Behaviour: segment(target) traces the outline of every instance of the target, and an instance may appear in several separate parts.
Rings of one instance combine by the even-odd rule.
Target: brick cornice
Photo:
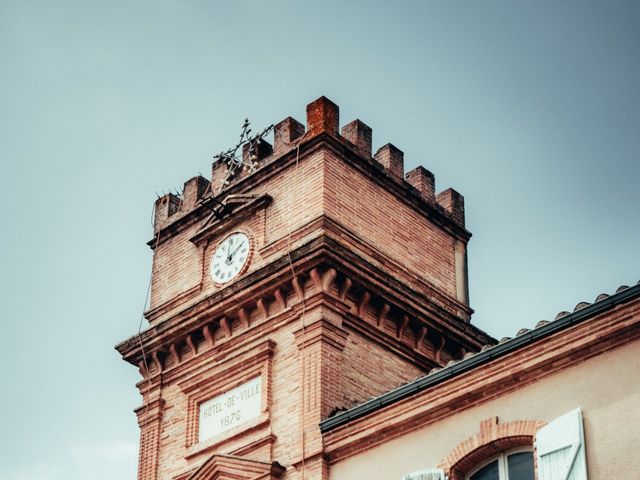
[[[391,277],[379,268],[369,263],[327,235],[322,235],[291,251],[291,257],[297,274],[307,274],[320,266],[345,272],[348,276],[365,285],[378,295],[384,296],[404,310],[413,318],[422,318],[431,330],[441,332],[461,343],[468,349],[477,350],[485,343],[494,341],[488,335],[433,304],[424,296]],[[147,354],[158,351],[165,355],[170,345],[229,311],[235,310],[244,303],[266,295],[292,280],[288,256],[284,255],[267,266],[250,274],[228,287],[185,307],[169,319],[151,326],[139,336],[135,336],[115,347],[126,359],[137,366],[141,361],[141,341]]]
[[[334,462],[399,436],[421,428],[475,405],[479,405],[567,368],[575,364],[640,337],[640,304],[637,300],[601,314],[588,321],[554,334],[544,340],[543,347],[537,341],[506,355],[477,367],[387,406],[328,431],[323,436],[328,458]]]
[[[430,369],[438,366],[437,362],[431,359],[425,357],[425,355],[420,353],[406,344],[398,342],[393,343],[389,341],[387,334],[379,329],[373,327],[368,323],[363,322],[352,314],[346,314],[344,322],[344,328],[356,332],[364,338],[381,346],[385,349],[393,352],[400,357],[419,367],[423,371],[429,371]]]

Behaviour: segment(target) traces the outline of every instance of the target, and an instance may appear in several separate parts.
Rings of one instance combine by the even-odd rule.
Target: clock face
[[[243,272],[248,263],[251,251],[250,249],[251,245],[249,237],[245,234],[241,232],[237,232],[228,236],[219,244],[214,253],[211,261],[210,268],[211,277],[214,282],[218,284],[223,284],[228,282],[236,277]]]

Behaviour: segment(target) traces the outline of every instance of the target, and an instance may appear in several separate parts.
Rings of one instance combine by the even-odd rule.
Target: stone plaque
[[[259,376],[237,387],[200,404],[199,409],[199,417],[198,440],[202,441],[220,434],[259,416],[261,412],[261,398],[262,382]]]

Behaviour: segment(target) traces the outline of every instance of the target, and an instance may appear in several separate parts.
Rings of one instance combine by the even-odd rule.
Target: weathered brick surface
[[[342,403],[336,406],[351,407],[368,399],[386,392],[393,388],[412,380],[424,373],[416,367],[411,365],[397,357],[391,355],[381,346],[377,345],[355,333],[349,335],[345,349],[345,354],[348,364],[343,370]],[[367,389],[363,388],[363,384],[367,384]]]
[[[387,171],[371,159],[371,130],[359,120],[342,129],[347,142],[338,135],[338,107],[323,97],[307,107],[307,135],[299,122],[289,118],[278,125],[274,151],[253,175],[242,174],[223,189],[224,166],[214,164],[211,185],[197,177],[186,183],[183,200],[168,196],[157,206],[150,311],[151,329],[143,333],[144,357],[136,337],[118,347],[128,361],[138,365],[145,378],[139,385],[144,403],[137,415],[142,429],[139,480],[187,479],[195,469],[216,454],[229,454],[263,462],[278,462],[286,467],[285,478],[328,479],[329,472],[318,423],[338,408],[348,407],[394,388],[461,353],[462,338],[444,339],[449,328],[479,349],[479,334],[462,323],[468,321],[468,307],[457,301],[454,244],[469,238],[438,205],[426,206],[419,193],[404,184],[402,162],[396,151],[387,146],[380,158]],[[197,442],[197,404],[258,375],[263,375],[263,410],[258,418],[215,439]],[[214,285],[209,274],[210,259],[219,243],[231,232],[244,231],[253,240],[253,255],[247,270],[229,285]],[[199,201],[211,193],[222,203],[228,194],[267,199],[247,215],[213,220],[211,233],[201,234],[210,213]],[[318,240],[331,241],[353,255],[362,265],[341,265],[323,245],[322,260],[299,257],[293,274],[292,252],[302,251]],[[421,316],[440,325],[437,330],[425,327],[417,315],[404,313],[402,302],[411,303],[416,291],[432,302]],[[385,293],[366,276],[377,269],[398,282],[392,308],[383,297]],[[248,281],[242,290],[234,286]],[[227,468],[221,460],[215,468]]]
[[[184,292],[194,288],[199,289],[198,296],[203,297],[218,289],[210,280],[209,269],[209,261],[218,244],[232,231],[242,230],[249,234],[255,243],[254,257],[247,273],[257,270],[268,263],[276,256],[280,256],[284,253],[281,248],[271,256],[264,258],[259,251],[267,245],[286,236],[291,231],[297,230],[312,219],[322,214],[323,194],[323,174],[322,155],[317,153],[266,182],[258,185],[250,192],[257,195],[267,194],[275,199],[266,212],[263,210],[239,226],[232,226],[210,241],[203,249],[190,242],[189,238],[196,234],[202,223],[196,223],[180,234],[167,240],[161,238],[154,255],[150,310],[156,308]]]
[[[434,225],[423,215],[404,203],[392,193],[383,189],[371,179],[361,174],[350,164],[330,153],[325,160],[324,196],[326,214],[348,228],[355,235],[404,267],[417,276],[429,281],[451,296],[455,296],[455,273],[454,240],[450,235]]]

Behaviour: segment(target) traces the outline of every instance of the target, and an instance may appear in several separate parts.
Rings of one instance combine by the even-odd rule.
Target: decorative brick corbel
[[[202,331],[204,337],[206,341],[209,348],[213,348],[215,344],[215,337],[213,333],[209,324],[207,324],[203,326]]]
[[[174,343],[170,345],[170,352],[173,357],[175,360],[176,364],[180,364],[181,362],[181,356],[176,344],[177,343]]]
[[[349,292],[352,285],[352,281],[350,278],[346,277],[345,278],[340,288],[339,295],[340,300],[344,301],[346,298]]]
[[[250,326],[250,322],[249,317],[247,313],[246,308],[242,307],[238,309],[237,314],[239,320],[242,325],[247,330]]]
[[[318,290],[322,290],[323,286],[322,281],[322,277],[320,273],[317,268],[312,268],[310,272],[310,276],[312,280],[314,285]]]
[[[152,354],[152,358],[154,363],[156,367],[157,372],[162,372],[164,368],[164,365],[163,358],[161,358],[162,352],[160,352],[156,350]]]
[[[191,334],[188,334],[186,338],[186,342],[191,352],[192,356],[196,356],[197,354],[197,347],[194,342]]]
[[[263,298],[259,298],[261,299],[258,299],[256,304],[259,311],[262,317],[265,321],[269,319],[268,311]]]
[[[445,339],[444,335],[440,335],[438,344],[435,350],[435,356],[434,361],[435,359],[436,363],[441,364],[441,354],[444,348],[445,344]]]
[[[396,324],[396,338],[401,339],[407,326],[409,322],[409,318],[407,315],[403,315],[402,320]]]
[[[360,318],[364,318],[364,315],[366,307],[371,297],[370,293],[367,291],[365,291],[360,298],[357,308],[357,314]]]
[[[336,276],[337,272],[335,268],[330,268],[324,273],[322,281],[322,290],[325,291],[329,291],[330,288]]]
[[[299,301],[303,301],[304,299],[304,292],[299,280],[297,276],[292,278],[292,286],[297,296]]]
[[[286,308],[286,300],[280,288],[277,288],[274,293],[274,296],[277,303],[280,308],[281,311],[284,311]]]
[[[415,347],[416,351],[419,348],[423,341],[427,333],[427,327],[423,326],[421,326],[416,336]]]
[[[139,371],[142,377],[145,379],[148,377],[148,370],[146,366],[146,362],[143,360],[141,360],[138,364]]]
[[[377,321],[376,323],[378,327],[383,327],[388,314],[390,310],[390,305],[386,302],[379,311],[377,317]]]
[[[229,338],[232,336],[232,328],[231,323],[226,317],[222,317],[219,322],[221,327],[222,328],[224,332],[226,337]]]

